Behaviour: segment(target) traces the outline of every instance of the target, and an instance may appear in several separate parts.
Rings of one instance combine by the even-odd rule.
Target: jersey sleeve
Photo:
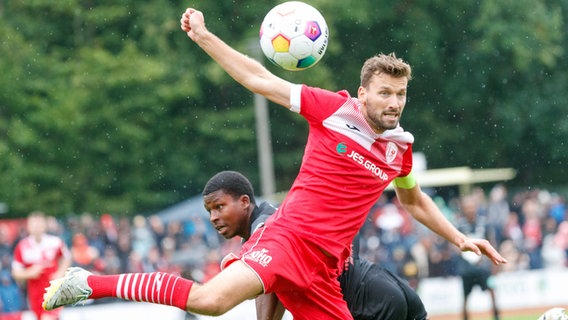
[[[338,92],[334,92],[319,88],[307,86],[308,85],[294,85],[291,90],[290,99],[291,110],[302,115],[309,121],[320,122],[327,118],[332,114],[349,99],[351,99],[347,91],[343,90]]]
[[[412,170],[413,164],[413,156],[412,145],[410,142],[407,149],[403,155],[401,171],[399,175],[399,177],[404,177],[410,174]]]
[[[409,144],[408,148],[404,154],[403,157],[402,167],[400,175],[393,180],[394,186],[405,189],[411,189],[416,185],[416,181],[414,176],[412,172],[413,161],[412,154],[412,144]]]

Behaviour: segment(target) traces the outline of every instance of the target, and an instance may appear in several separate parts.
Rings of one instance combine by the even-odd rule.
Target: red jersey
[[[27,284],[30,307],[35,311],[41,311],[41,305],[43,301],[43,296],[45,288],[49,286],[49,282],[53,273],[57,271],[61,258],[70,256],[69,250],[64,242],[59,238],[55,236],[46,234],[42,236],[41,242],[37,242],[34,237],[28,236],[19,241],[14,250],[14,256],[12,264],[12,269],[20,269],[27,268],[33,265],[39,264],[44,266],[43,271],[39,277],[35,279],[28,279]]]
[[[291,92],[291,110],[299,113],[309,122],[309,135],[300,171],[287,196],[269,223],[292,230],[308,241],[312,242],[326,252],[338,258],[340,263],[349,257],[351,243],[355,235],[363,224],[371,208],[394,178],[408,176],[412,167],[412,144],[415,138],[400,127],[378,134],[374,132],[362,115],[359,101],[344,91],[336,93],[303,85],[295,85]]]

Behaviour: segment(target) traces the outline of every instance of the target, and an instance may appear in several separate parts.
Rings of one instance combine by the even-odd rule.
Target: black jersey
[[[250,231],[251,236],[255,231],[263,226],[266,221],[276,210],[276,208],[267,202],[263,202],[258,205],[256,205],[252,212],[250,222],[251,222]],[[243,239],[243,243],[244,242],[249,239]]]

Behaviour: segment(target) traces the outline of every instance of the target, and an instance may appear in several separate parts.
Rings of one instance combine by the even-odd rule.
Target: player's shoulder
[[[318,122],[327,118],[336,112],[340,107],[348,106],[356,112],[358,104],[357,99],[352,98],[347,90],[333,91],[316,87],[312,87],[305,85],[301,85],[301,94],[291,95],[291,102],[292,107],[291,110],[298,112],[306,116],[306,118],[314,120]]]
[[[326,97],[331,97],[347,99],[351,97],[350,93],[346,90],[342,89],[335,91],[328,89],[323,88],[314,86],[311,86],[304,84],[300,86],[301,88],[301,93],[307,95],[317,95]]]
[[[55,235],[49,234],[47,234],[43,236],[42,243],[44,243],[48,246],[63,246],[64,244],[64,243],[63,239]]]
[[[253,212],[253,218],[251,222],[251,233],[253,233],[260,228],[264,226],[266,221],[271,215],[275,213],[276,209],[273,205],[267,202],[259,203]]]
[[[354,272],[364,275],[365,274],[377,264],[375,264],[365,259],[361,258],[357,259],[354,259],[353,263],[349,266],[351,267],[353,273]]]
[[[16,241],[15,249],[20,249],[24,247],[30,246],[32,242],[32,237],[30,236],[26,236]]]
[[[262,215],[269,216],[276,212],[276,207],[269,203],[270,202],[263,201],[258,205],[258,209],[259,215]]]

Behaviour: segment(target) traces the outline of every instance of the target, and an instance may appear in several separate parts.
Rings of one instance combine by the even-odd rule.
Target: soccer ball
[[[263,21],[260,28],[260,45],[263,52],[268,59],[275,64],[287,70],[293,71],[297,71],[312,67],[322,58],[326,50],[328,44],[329,32],[325,19],[317,9],[305,3],[297,1],[290,1],[277,5],[268,12]]]
[[[556,307],[558,308],[553,308],[547,311],[538,318],[538,320],[568,320],[568,316],[564,311],[566,310],[563,308]]]

